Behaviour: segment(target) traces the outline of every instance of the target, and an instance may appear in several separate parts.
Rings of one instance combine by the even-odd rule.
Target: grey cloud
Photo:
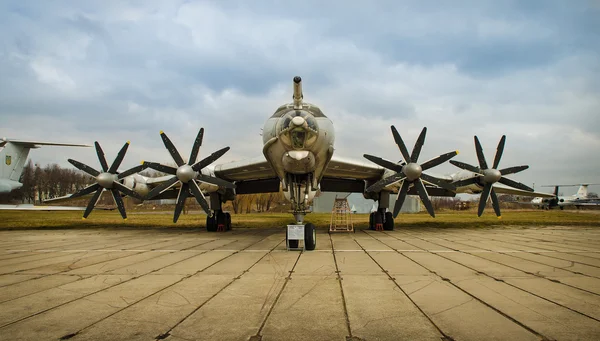
[[[291,77],[303,76],[306,101],[319,105],[334,122],[337,134],[336,154],[358,158],[367,152],[396,160],[400,158],[388,128],[393,123],[412,145],[423,125],[429,128],[423,160],[454,149],[461,149],[460,159],[474,162],[473,135],[479,135],[491,159],[500,135],[508,134],[507,149],[502,165],[529,163],[532,168],[514,179],[521,180],[576,178],[569,165],[580,165],[577,175],[592,176],[600,164],[589,156],[600,141],[599,103],[600,73],[597,14],[600,9],[561,2],[466,2],[445,4],[422,2],[355,2],[297,3],[228,1],[224,2],[153,2],[90,1],[73,6],[73,2],[43,2],[31,7],[25,3],[5,4],[0,13],[6,31],[0,38],[0,117],[3,121],[1,135],[35,137],[90,143],[97,139],[114,155],[125,140],[133,140],[125,162],[134,165],[142,159],[170,162],[157,132],[164,129],[186,155],[200,126],[206,127],[206,152],[228,145],[233,148],[222,160],[231,160],[261,155],[260,129],[278,105],[291,100]],[[44,163],[60,159],[65,167],[65,154],[96,165],[94,150],[42,148],[31,156]],[[444,164],[439,170],[451,172],[457,169]],[[565,155],[562,164],[556,165],[557,155]]]

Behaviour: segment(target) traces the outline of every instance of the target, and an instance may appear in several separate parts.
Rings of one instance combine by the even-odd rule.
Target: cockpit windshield
[[[296,110],[281,117],[277,125],[277,134],[287,146],[297,150],[309,148],[314,144],[318,137],[318,125],[316,120],[313,116],[306,112],[301,110]]]

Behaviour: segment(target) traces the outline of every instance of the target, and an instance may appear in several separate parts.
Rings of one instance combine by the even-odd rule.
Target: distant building
[[[361,193],[357,193],[327,192],[323,192],[313,200],[313,212],[330,212],[332,211],[335,198],[343,198],[347,196],[347,199],[353,213],[369,213],[377,209],[375,200],[365,199]],[[408,195],[401,210],[402,213],[415,213],[420,212],[421,208],[419,197]],[[390,197],[390,211],[392,211],[396,200],[396,195],[392,194]]]

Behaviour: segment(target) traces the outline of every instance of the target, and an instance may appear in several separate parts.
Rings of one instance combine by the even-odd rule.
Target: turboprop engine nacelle
[[[123,179],[122,184],[130,188],[143,197],[146,197],[149,191],[149,189],[146,183],[146,179],[142,176],[135,174],[134,175],[128,176]]]

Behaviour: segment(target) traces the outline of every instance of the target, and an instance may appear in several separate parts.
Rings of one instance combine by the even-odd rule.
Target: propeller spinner
[[[492,206],[499,219],[501,215],[498,199],[492,185],[497,182],[516,188],[527,191],[533,191],[533,189],[523,184],[504,177],[506,175],[517,173],[529,168],[527,165],[510,167],[499,170],[497,169],[505,146],[506,136],[503,135],[498,145],[492,168],[488,168],[483,151],[482,147],[477,136],[474,136],[476,151],[479,163],[479,168],[459,161],[450,160],[450,163],[458,167],[472,172],[478,174],[478,176],[453,183],[456,187],[460,187],[478,183],[483,183],[484,187],[480,199],[478,210],[478,216],[481,216],[485,208],[488,198],[491,197],[492,201]]]
[[[424,144],[427,128],[425,126],[417,139],[411,155],[409,153],[404,142],[395,127],[392,124],[391,128],[394,139],[400,150],[403,157],[408,163],[403,162],[397,164],[387,160],[372,155],[364,154],[365,158],[385,168],[395,171],[396,173],[379,181],[367,188],[367,191],[377,192],[389,185],[396,182],[404,181],[400,190],[394,208],[393,215],[394,219],[399,213],[408,191],[411,184],[415,187],[429,214],[435,218],[435,214],[425,186],[422,181],[423,180],[448,190],[454,191],[455,187],[441,179],[422,173],[426,170],[441,164],[459,153],[454,151],[441,155],[422,164],[417,163],[422,147]]]
[[[114,200],[123,219],[127,218],[124,204],[119,192],[143,200],[140,195],[128,187],[118,181],[128,176],[141,171],[147,167],[143,165],[139,165],[121,173],[117,173],[117,169],[121,163],[131,142],[127,141],[118,153],[115,159],[109,168],[103,151],[99,143],[96,140],[95,144],[96,152],[102,168],[102,173],[93,168],[78,161],[72,159],[68,159],[69,162],[79,169],[96,178],[96,183],[89,186],[70,196],[71,199],[96,192],[90,200],[84,212],[83,219],[87,218],[92,211],[99,199],[104,189],[111,191]]]
[[[188,163],[185,163],[176,148],[171,141],[163,131],[159,132],[166,148],[169,152],[178,167],[177,168],[153,162],[143,162],[145,166],[174,176],[149,192],[146,199],[151,199],[171,187],[177,183],[181,184],[174,213],[173,222],[177,222],[183,208],[185,201],[191,193],[206,213],[210,215],[210,209],[205,197],[200,188],[197,182],[203,182],[226,188],[235,188],[235,185],[227,181],[215,177],[202,174],[201,170],[218,159],[227,152],[230,148],[226,147],[215,152],[198,162],[196,161],[202,142],[205,128],[201,128],[194,142]]]

